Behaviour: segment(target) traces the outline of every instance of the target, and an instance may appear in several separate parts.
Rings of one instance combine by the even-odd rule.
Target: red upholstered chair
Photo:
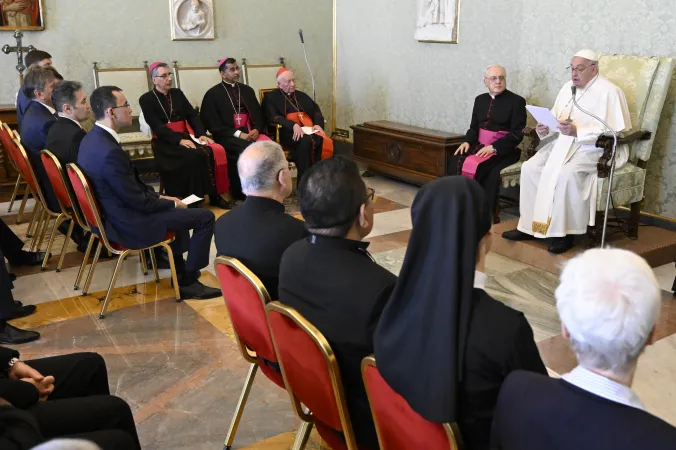
[[[14,169],[18,172],[17,179],[8,209],[8,213],[12,210],[13,204],[16,198],[21,182],[23,179],[20,172],[18,170],[15,160],[18,156],[14,150],[15,145],[13,141],[14,137],[20,141],[18,133],[16,131],[12,131],[6,123],[0,122],[0,140],[10,162]],[[31,194],[30,186],[27,183],[23,196],[17,216],[16,223],[19,224],[23,221],[24,210],[28,199]]]
[[[319,434],[333,450],[358,450],[351,423],[340,373],[336,358],[328,342],[320,332],[294,309],[273,301],[266,306],[266,310],[276,352],[278,356],[286,387],[296,414],[304,422],[315,425]]]
[[[455,424],[443,424],[430,422],[413,410],[409,405],[406,400],[393,390],[382,377],[376,366],[376,360],[372,355],[362,360],[362,374],[375,424],[381,450],[403,450],[414,449],[437,450],[458,450],[462,444],[459,431]]]
[[[160,246],[166,249],[170,263],[171,273],[176,299],[180,301],[180,293],[173,258],[173,253],[169,245],[175,238],[175,233],[169,232],[163,241],[148,247],[136,249],[129,249],[116,243],[109,241],[106,235],[104,225],[100,215],[98,203],[85,176],[76,164],[70,163],[67,167],[68,176],[81,211],[83,220],[87,223],[93,238],[98,240],[98,245],[85,284],[82,295],[87,295],[95,269],[103,246],[113,254],[118,255],[118,260],[107,291],[99,317],[104,318],[121,265],[125,258],[131,254],[140,254],[143,271],[147,274],[145,263],[144,251]],[[150,250],[150,254],[156,282],[160,282],[154,252]]]
[[[271,337],[265,310],[265,305],[271,301],[268,291],[257,276],[237,259],[225,256],[215,258],[214,268],[219,280],[225,303],[240,351],[244,359],[250,363],[249,371],[225,440],[224,449],[229,450],[233,443],[241,417],[257,372],[258,368],[273,382],[284,389],[285,385],[281,373],[274,369],[270,364],[278,364],[278,360]],[[297,442],[305,440],[309,437],[310,427],[304,423],[298,433]]]

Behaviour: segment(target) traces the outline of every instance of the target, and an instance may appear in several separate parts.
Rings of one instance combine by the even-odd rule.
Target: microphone
[[[601,118],[580,107],[576,99],[576,95],[577,87],[573,84],[571,88],[573,104],[578,109],[585,114],[595,119],[604,125],[613,135],[613,145],[610,163],[611,167],[609,179],[609,186],[604,215],[601,244],[601,248],[603,248],[605,244],[606,232],[608,219],[608,215],[611,198],[611,189],[614,176],[616,155],[617,139],[617,133]]]
[[[312,83],[313,96],[313,100],[316,101],[315,82],[314,76],[310,65],[308,61],[302,29],[299,29],[298,32],[301,42],[303,50],[305,61],[311,77]]]

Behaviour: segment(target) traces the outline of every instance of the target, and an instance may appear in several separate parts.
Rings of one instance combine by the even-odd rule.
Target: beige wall
[[[315,1],[311,0],[215,0],[216,39],[212,41],[171,41],[169,10],[169,0],[44,0],[46,30],[39,32],[24,32],[24,44],[49,51],[54,56],[54,65],[66,78],[82,81],[90,93],[93,88],[92,62],[97,61],[103,66],[140,66],[143,60],[178,60],[181,65],[213,65],[223,56],[246,57],[250,64],[275,64],[280,56],[284,56],[288,67],[296,70],[301,89],[311,93],[311,86],[297,33],[298,28],[304,29],[309,58],[317,80],[317,99],[329,123],[331,110],[332,42],[332,8],[330,0]],[[13,103],[18,84],[15,69],[16,57],[0,54],[0,104]],[[14,42],[11,32],[0,33],[1,44]]]
[[[535,103],[547,106],[551,105],[560,87],[569,75],[565,69],[572,53],[581,48],[589,47],[603,53],[675,56],[673,44],[676,40],[676,14],[671,0],[568,0],[564,2],[533,0],[507,0],[461,1],[459,45],[417,43],[414,39],[416,0],[401,1],[385,0],[339,0],[338,5],[338,84],[337,125],[342,128],[362,121],[385,119],[421,126],[462,133],[466,130],[474,96],[483,91],[482,70],[492,62],[507,66],[509,88]],[[676,219],[676,98],[676,80],[668,97],[649,164],[645,211]]]

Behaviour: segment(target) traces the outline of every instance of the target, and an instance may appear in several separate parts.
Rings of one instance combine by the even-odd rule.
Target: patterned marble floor
[[[25,303],[40,305],[36,314],[13,322],[17,326],[40,330],[42,340],[18,347],[25,358],[80,351],[96,351],[103,355],[109,367],[111,391],[127,400],[132,406],[144,449],[220,449],[249,365],[240,357],[222,298],[206,301],[176,302],[172,297],[168,271],[161,271],[161,282],[157,285],[150,275],[144,277],[137,258],[131,258],[124,263],[106,320],[98,320],[99,300],[104,294],[115,264],[114,260],[102,260],[97,267],[90,295],[84,296],[73,290],[73,284],[82,256],[70,245],[62,272],[55,272],[55,257],[44,273],[37,268],[17,268],[14,295]],[[531,324],[543,359],[553,375],[566,372],[576,363],[561,335],[553,297],[558,281],[555,275],[493,253],[488,259],[488,292],[495,298],[523,312]],[[676,425],[676,333],[676,301],[670,291],[676,270],[673,265],[654,269],[663,290],[663,309],[658,328],[658,341],[641,358],[635,384],[636,391],[651,412]],[[233,449],[280,450],[290,448],[299,422],[294,416],[286,393],[263,376],[257,376]],[[379,177],[368,177],[366,182],[377,191],[375,224],[369,249],[379,263],[397,275],[401,267],[411,229],[410,206],[417,191],[416,187]],[[7,204],[0,204],[0,215],[21,236],[25,235],[26,223],[16,225],[16,205],[13,213],[7,213]],[[203,271],[201,281],[214,287],[218,285],[212,266]],[[329,448],[313,433],[309,449]],[[53,249],[58,255],[64,238],[58,238]],[[291,205],[288,212],[298,216],[298,208]]]

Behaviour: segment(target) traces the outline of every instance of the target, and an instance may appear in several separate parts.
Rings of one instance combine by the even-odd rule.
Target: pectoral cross
[[[242,118],[238,116],[236,119],[238,129],[240,127],[241,119]]]
[[[3,52],[8,55],[12,53],[16,52],[17,56],[17,64],[15,67],[19,74],[20,82],[23,77],[23,73],[26,68],[23,61],[23,52],[29,52],[35,50],[35,47],[31,45],[27,47],[23,47],[22,44],[23,33],[17,29],[13,35],[16,40],[16,45],[14,46],[5,45],[1,48]]]

